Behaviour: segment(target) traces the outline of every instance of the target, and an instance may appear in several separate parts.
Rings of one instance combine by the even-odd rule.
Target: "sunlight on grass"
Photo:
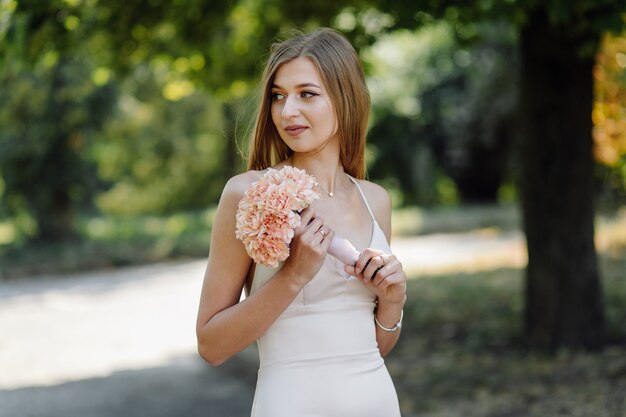
[[[176,237],[186,234],[210,230],[214,213],[214,208],[192,213],[179,213],[161,216],[155,215],[133,216],[100,216],[81,219],[80,223],[84,234],[90,239],[103,240],[151,238]]]
[[[61,242],[50,245],[36,243],[11,245],[14,241],[0,247],[0,279],[47,274],[61,274],[79,271],[187,259],[205,258],[209,248],[213,220],[215,208],[192,212],[183,212],[170,215],[122,216],[81,216],[76,221],[76,229],[81,239]],[[6,227],[0,222],[0,234],[6,233]]]
[[[9,244],[13,242],[16,238],[16,232],[15,228],[13,224],[8,222],[0,222],[0,245]]]
[[[625,322],[626,284],[623,274],[626,246],[618,259],[601,258],[608,327],[609,346],[603,353],[577,353],[562,351],[556,357],[528,352],[523,348],[523,270],[506,268],[474,273],[453,273],[409,280],[405,320],[400,341],[386,362],[399,394],[403,416],[456,417],[505,417],[586,416],[603,417],[622,416],[626,399],[626,334]]]
[[[596,223],[596,246],[600,252],[604,252],[611,256],[617,256],[626,245],[626,207],[622,207],[613,217],[600,217]]]
[[[471,231],[475,229],[492,228],[503,230],[520,230],[521,222],[519,208],[515,205],[510,205],[495,205],[442,207],[432,208],[410,207],[395,210],[392,214],[392,232],[394,236],[411,236],[435,233],[450,233]]]
[[[402,263],[408,275],[415,278],[426,276],[465,272],[487,271],[499,268],[524,268],[528,261],[527,249],[524,234],[518,229],[519,213],[515,206],[493,206],[487,207],[448,208],[433,210],[425,210],[418,208],[408,208],[395,211],[393,215],[394,228],[393,251]],[[626,207],[611,215],[603,214],[596,217],[596,246],[599,254],[615,258],[623,256],[623,251],[626,246]]]
[[[475,272],[505,267],[523,268],[527,263],[527,255],[524,236],[521,232],[516,231],[504,232],[491,228],[486,228],[465,233],[447,234],[433,234],[416,237],[405,237],[392,240],[392,251],[402,263],[404,269],[409,276],[417,277],[446,274],[458,272]]]

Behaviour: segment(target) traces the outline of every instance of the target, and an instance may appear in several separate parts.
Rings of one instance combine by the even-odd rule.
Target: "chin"
[[[312,143],[312,141],[301,138],[290,138],[286,141],[283,137],[283,142],[287,145],[292,152],[297,153],[317,153],[323,150],[330,143],[326,142]]]
[[[315,146],[311,146],[301,139],[289,138],[291,139],[282,141],[288,146],[291,151],[298,153],[303,153],[312,152],[320,148]]]

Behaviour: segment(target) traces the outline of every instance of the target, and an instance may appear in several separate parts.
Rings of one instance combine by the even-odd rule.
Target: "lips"
[[[291,125],[284,128],[285,132],[289,135],[294,137],[299,135],[307,129],[307,126],[299,125]]]

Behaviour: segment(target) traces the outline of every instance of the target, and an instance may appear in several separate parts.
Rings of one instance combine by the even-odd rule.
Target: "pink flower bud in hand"
[[[328,253],[336,258],[346,265],[354,265],[360,254],[350,242],[346,239],[336,236],[335,236],[331,242],[328,249]]]

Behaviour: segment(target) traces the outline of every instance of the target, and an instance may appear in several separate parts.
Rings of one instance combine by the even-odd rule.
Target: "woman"
[[[256,417],[292,417],[325,416],[394,417],[400,415],[397,396],[382,357],[390,351],[398,340],[406,294],[406,278],[400,263],[389,249],[391,206],[389,194],[381,187],[362,179],[365,171],[365,138],[370,104],[360,61],[350,43],[339,33],[330,29],[322,29],[307,35],[300,35],[275,45],[264,72],[263,94],[249,157],[249,171],[228,180],[217,209],[197,322],[198,349],[201,356],[211,364],[218,365],[257,340],[260,354],[260,366],[252,414]],[[295,232],[288,259],[277,269],[256,265],[247,254],[242,243],[235,238],[235,212],[245,191],[269,167],[281,168],[286,165],[294,166],[314,175],[323,191],[322,197],[301,213],[302,225]],[[335,234],[351,241],[361,254],[355,265],[344,265],[326,253]],[[244,286],[249,295],[240,303],[240,295]]]

